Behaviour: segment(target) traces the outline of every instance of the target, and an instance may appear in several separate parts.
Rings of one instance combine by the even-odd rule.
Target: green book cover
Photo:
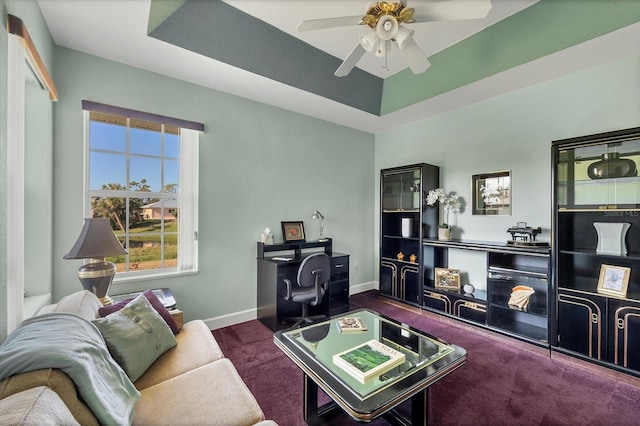
[[[405,356],[403,353],[391,348],[376,340],[371,340],[346,351],[333,355],[333,362],[362,383],[371,378],[381,374],[405,362]]]

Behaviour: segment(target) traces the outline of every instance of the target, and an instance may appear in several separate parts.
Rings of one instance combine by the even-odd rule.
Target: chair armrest
[[[320,283],[316,282],[315,285],[315,296],[314,300],[313,300],[308,303],[312,306],[315,306],[321,303],[324,295],[326,291],[325,290],[325,283]]]
[[[292,295],[292,284],[290,280],[288,279],[283,279],[283,281],[285,285],[285,292],[283,295],[282,293],[280,294],[283,299],[286,300],[290,300],[290,299]]]

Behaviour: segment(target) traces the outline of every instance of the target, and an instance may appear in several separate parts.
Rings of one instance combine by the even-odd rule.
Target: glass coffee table
[[[308,425],[324,424],[342,410],[358,421],[367,422],[384,415],[390,422],[400,424],[428,424],[428,392],[429,386],[466,363],[466,350],[367,309],[360,309],[324,321],[299,328],[279,331],[274,334],[274,342],[285,354],[301,368],[304,374],[303,393],[303,416]],[[363,357],[351,362],[357,369],[377,372],[371,377],[363,378],[361,373],[337,364],[334,359],[343,358],[346,351],[353,360],[354,353]],[[348,331],[339,329],[338,319],[350,319],[359,318],[366,330]],[[411,398],[411,419],[393,409],[399,405]],[[333,400],[322,406],[318,407],[318,386]],[[372,361],[370,352],[363,355],[359,348],[364,344],[385,354],[375,353]],[[370,361],[374,365],[384,362],[396,365],[380,369],[366,364]],[[379,343],[384,345],[383,349],[375,349]],[[401,359],[393,364],[394,357]],[[339,359],[338,363],[345,364]]]

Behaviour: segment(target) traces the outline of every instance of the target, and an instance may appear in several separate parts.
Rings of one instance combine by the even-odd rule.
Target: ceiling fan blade
[[[477,19],[485,18],[491,9],[492,5],[490,0],[451,0],[449,1],[441,1],[422,5],[414,7],[415,11],[415,22],[444,21],[454,20]]]
[[[411,36],[410,38],[406,39],[401,50],[402,57],[414,74],[419,74],[427,70],[431,65],[428,59],[422,50]]]
[[[342,77],[348,75],[365,53],[366,51],[364,47],[359,43],[358,43],[351,52],[344,60],[340,66],[335,72],[334,75],[338,77]]]
[[[357,16],[350,16],[331,18],[327,18],[308,20],[301,21],[297,26],[298,31],[309,31],[330,28],[354,25],[358,25],[362,19],[361,15]]]

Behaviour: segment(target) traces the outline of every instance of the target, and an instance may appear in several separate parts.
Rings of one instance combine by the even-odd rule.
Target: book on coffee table
[[[362,332],[367,330],[366,323],[359,317],[344,317],[340,318],[336,318],[336,322],[338,329],[341,333],[356,332]]]
[[[372,339],[357,346],[337,354],[333,355],[333,362],[338,366],[362,383],[391,369],[404,363],[406,355],[376,340]]]

